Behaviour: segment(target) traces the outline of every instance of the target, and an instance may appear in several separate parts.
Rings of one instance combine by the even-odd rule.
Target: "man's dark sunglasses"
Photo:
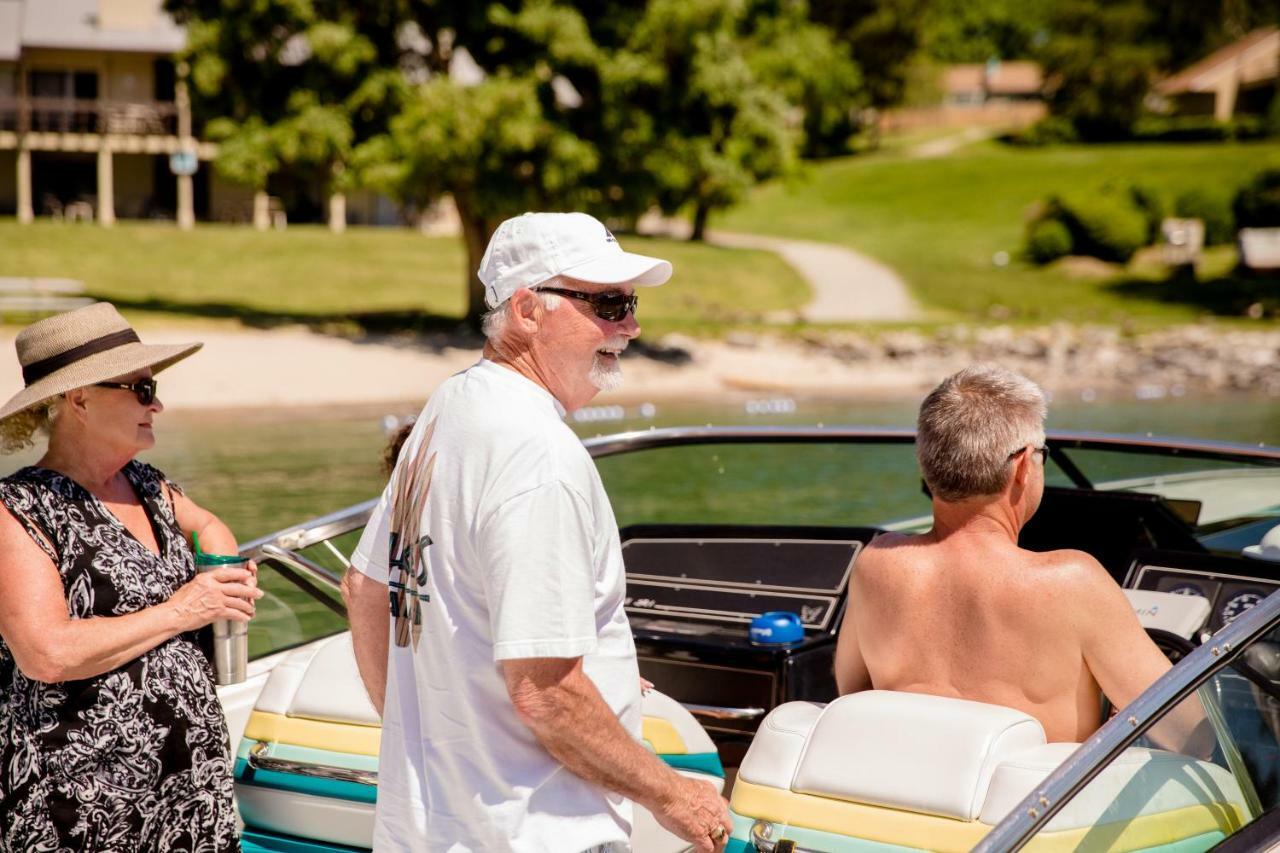
[[[136,394],[139,403],[144,406],[150,405],[156,399],[157,383],[155,379],[141,379],[131,383],[99,382],[94,384],[99,387],[116,388],[131,391]]]
[[[637,308],[638,298],[633,294],[629,295],[622,293],[602,293],[596,294],[557,288],[537,288],[537,292],[551,293],[589,303],[598,318],[612,322],[621,322],[630,314],[634,314]]]
[[[1031,448],[1031,452],[1042,454],[1042,462],[1047,462],[1049,450],[1047,445]],[[1025,451],[1028,448],[1024,447],[1010,453],[1006,460],[1012,460]]]

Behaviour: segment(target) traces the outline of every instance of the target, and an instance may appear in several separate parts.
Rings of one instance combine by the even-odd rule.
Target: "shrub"
[[[1057,219],[1043,219],[1031,224],[1028,232],[1026,250],[1028,257],[1037,264],[1045,264],[1072,253],[1072,234],[1063,222]]]
[[[1039,146],[1071,143],[1079,141],[1079,135],[1070,120],[1059,116],[1047,116],[1014,136],[1013,141],[1017,144],[1032,146]]]
[[[1280,169],[1270,169],[1259,173],[1253,181],[1240,190],[1232,204],[1237,227],[1280,227]]]
[[[1181,217],[1201,219],[1204,223],[1205,246],[1209,246],[1229,243],[1234,239],[1235,229],[1235,219],[1229,194],[1201,189],[1194,189],[1184,193],[1177,198],[1174,205],[1174,215]]]
[[[1053,199],[1051,207],[1071,234],[1073,250],[1076,254],[1088,255],[1104,260],[1126,263],[1139,248],[1146,244],[1147,221],[1126,195],[1096,193],[1087,195],[1074,195]]]
[[[1163,196],[1152,187],[1140,184],[1135,184],[1127,187],[1127,193],[1132,204],[1142,215],[1146,224],[1146,233],[1145,244],[1154,243],[1159,237],[1162,222],[1166,215],[1166,206]]]
[[[1258,117],[1243,115],[1228,121],[1218,121],[1209,116],[1144,116],[1135,123],[1132,134],[1134,139],[1147,142],[1178,142],[1239,140],[1263,138],[1267,133],[1264,121]]]

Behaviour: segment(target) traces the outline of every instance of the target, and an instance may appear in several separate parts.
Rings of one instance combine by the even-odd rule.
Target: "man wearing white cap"
[[[357,659],[372,700],[383,714],[375,849],[414,851],[627,851],[632,800],[650,809],[662,824],[701,851],[722,850],[731,825],[724,803],[712,787],[676,774],[640,744],[640,678],[631,633],[623,607],[625,578],[616,522],[593,461],[562,418],[620,380],[618,356],[638,333],[635,287],[663,285],[672,274],[669,262],[625,252],[602,223],[584,214],[535,213],[504,221],[491,240],[478,273],[486,288],[485,347],[483,360],[439,386],[420,415],[355,554],[346,583]]]

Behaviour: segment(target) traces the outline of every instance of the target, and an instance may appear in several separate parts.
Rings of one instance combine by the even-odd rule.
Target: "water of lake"
[[[382,416],[412,414],[411,405],[376,408],[263,412],[163,413],[157,420],[158,447],[143,458],[161,468],[199,502],[221,515],[243,541],[378,495],[385,481],[380,468],[380,453],[385,444]],[[1280,399],[1237,396],[1189,397],[1157,399],[1055,400],[1050,407],[1050,428],[1173,435],[1255,443],[1280,444]],[[656,403],[651,410],[629,405],[620,413],[603,408],[588,410],[599,417],[571,422],[583,437],[653,426],[721,424],[844,424],[911,426],[914,420],[918,399],[889,402],[843,402],[771,399],[715,403]],[[34,461],[40,454],[32,451],[5,459],[2,474]]]

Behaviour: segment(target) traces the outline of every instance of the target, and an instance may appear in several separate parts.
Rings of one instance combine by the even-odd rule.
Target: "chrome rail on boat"
[[[765,709],[757,707],[738,708],[688,703],[681,703],[684,708],[694,715],[719,720],[752,720],[761,717],[765,714]]]
[[[281,772],[310,777],[376,786],[378,782],[378,772],[310,763],[276,757],[268,755],[269,743],[258,742],[250,750],[245,762],[254,770]]]

